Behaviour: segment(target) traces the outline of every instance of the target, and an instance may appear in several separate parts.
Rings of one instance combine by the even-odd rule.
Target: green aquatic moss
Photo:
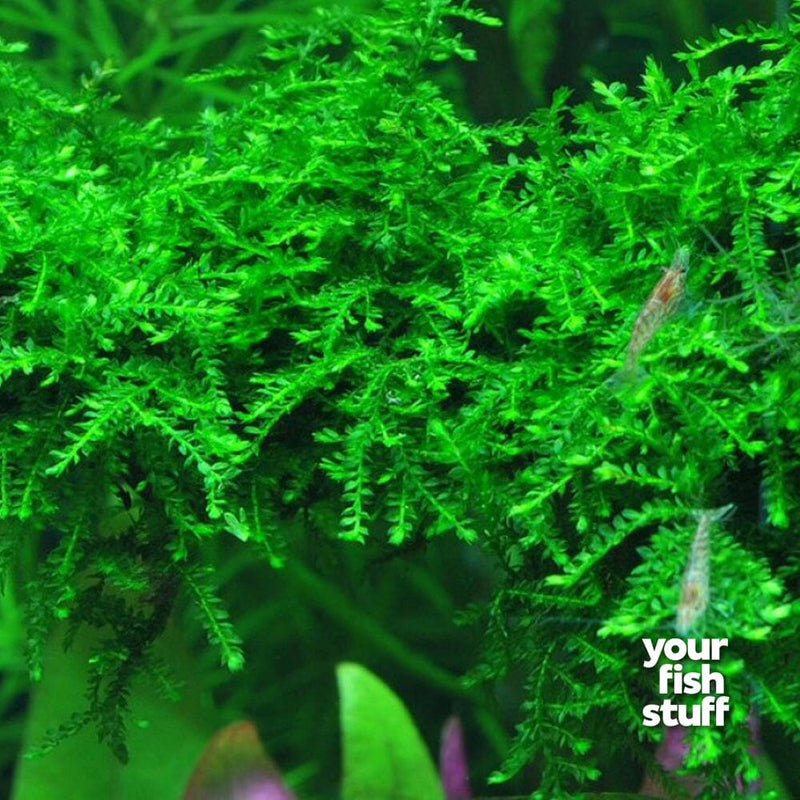
[[[697,737],[709,782],[720,786],[747,762],[745,718],[749,705],[796,737],[798,680],[789,668],[798,639],[797,556],[791,524],[798,511],[798,365],[797,171],[800,106],[796,88],[800,25],[725,31],[678,56],[687,70],[677,86],[650,60],[638,88],[595,82],[596,101],[571,108],[565,91],[526,121],[479,127],[459,117],[425,70],[433,63],[474,55],[447,26],[453,19],[492,22],[464,4],[387,2],[379,15],[320,14],[314,25],[268,32],[261,66],[194,76],[195,83],[232,78],[248,84],[247,99],[228,112],[207,111],[193,128],[130,124],[107,115],[113,99],[94,83],[69,99],[43,90],[7,54],[0,65],[4,150],[0,170],[0,513],[5,568],[22,552],[39,562],[29,579],[30,672],[40,675],[39,652],[55,619],[103,634],[89,669],[89,703],[63,731],[91,722],[122,759],[127,690],[132,675],[152,666],[152,648],[180,591],[191,597],[225,667],[242,668],[240,640],[216,596],[207,542],[233,536],[280,568],[289,529],[350,543],[409,544],[451,535],[482,551],[500,567],[493,598],[467,615],[486,628],[485,652],[470,674],[473,682],[502,680],[512,664],[526,672],[524,715],[497,781],[537,763],[545,796],[588,788],[618,753],[639,747],[642,707],[656,691],[652,675],[641,669],[641,636],[670,635],[696,509],[737,503],[738,513],[712,536],[712,602],[700,633],[731,640],[728,680],[736,724]],[[687,297],[642,354],[638,374],[618,380],[635,318],[678,245],[691,249]],[[748,68],[704,69],[708,55],[735,44],[761,53],[764,60]]]

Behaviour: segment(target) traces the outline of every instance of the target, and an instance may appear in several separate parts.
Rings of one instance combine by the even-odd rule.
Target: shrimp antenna
[[[702,231],[705,235],[711,242],[723,255],[727,255],[727,253],[714,236],[704,225],[700,224],[699,226]]]

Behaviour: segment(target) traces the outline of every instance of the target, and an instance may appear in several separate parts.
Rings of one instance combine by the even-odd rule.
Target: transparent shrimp
[[[729,515],[735,507],[732,503],[715,509],[708,509],[695,512],[698,524],[691,546],[688,560],[682,579],[680,598],[677,609],[675,628],[680,636],[685,636],[694,629],[707,610],[710,597],[710,531],[713,524],[720,521]]]
[[[641,353],[664,324],[673,314],[685,292],[686,276],[688,271],[689,251],[685,248],[679,248],[674,255],[672,262],[651,293],[636,319],[627,352],[625,368],[625,372],[632,374],[638,365],[638,359]]]

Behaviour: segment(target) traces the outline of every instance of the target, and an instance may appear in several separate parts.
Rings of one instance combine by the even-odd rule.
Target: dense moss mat
[[[0,62],[0,193],[0,509],[3,565],[19,565],[24,584],[31,674],[41,675],[41,651],[54,620],[67,620],[68,640],[85,625],[101,636],[88,664],[88,700],[51,740],[90,724],[123,760],[128,689],[134,674],[166,671],[152,648],[177,604],[192,607],[228,670],[243,668],[242,644],[217,594],[243,550],[276,569],[292,558],[341,579],[353,563],[406,554],[447,536],[465,544],[446,571],[476,576],[482,592],[460,617],[482,633],[483,649],[451,667],[467,673],[500,780],[530,768],[545,794],[586,789],[621,757],[647,762],[657,734],[641,727],[641,710],[655,692],[651,673],[642,669],[641,637],[671,634],[698,509],[737,504],[736,514],[712,532],[709,602],[694,632],[731,641],[723,668],[733,710],[726,728],[697,730],[690,759],[717,787],[751,768],[745,719],[752,705],[787,738],[797,734],[798,680],[790,666],[798,644],[797,553],[792,527],[798,508],[798,290],[797,246],[800,23],[720,32],[677,56],[685,71],[677,84],[650,58],[637,88],[596,81],[594,101],[571,107],[566,90],[526,121],[481,127],[463,119],[428,76],[426,65],[474,55],[448,23],[492,21],[465,6],[420,1],[385,3],[380,14],[321,13],[314,24],[269,31],[259,65],[196,75],[193,83],[236,81],[246,96],[228,112],[208,109],[194,125],[135,124],[109,113],[114,103],[99,75],[74,96],[57,95],[27,76],[11,46]],[[636,369],[623,369],[635,321],[678,246],[690,249],[685,296],[637,357]],[[522,716],[510,748],[495,734],[503,714],[482,690],[520,674]],[[709,58],[733,46],[749,50],[751,67],[708,68]],[[407,668],[455,691],[459,683],[412,659]]]

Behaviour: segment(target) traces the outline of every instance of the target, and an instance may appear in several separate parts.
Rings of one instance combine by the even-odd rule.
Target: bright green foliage
[[[247,100],[229,113],[208,111],[190,131],[106,121],[107,100],[95,85],[71,101],[42,91],[6,59],[0,66],[4,159],[0,166],[0,333],[0,510],[4,536],[27,544],[38,532],[56,540],[31,587],[31,667],[54,617],[101,628],[109,635],[92,664],[89,716],[120,756],[127,678],[145,666],[178,590],[187,588],[228,668],[242,666],[239,644],[207,581],[202,543],[235,536],[279,566],[289,519],[306,533],[353,542],[409,543],[448,534],[481,548],[503,567],[494,601],[475,616],[487,623],[486,653],[474,680],[502,677],[512,663],[527,670],[525,717],[502,773],[509,776],[533,759],[542,772],[542,796],[586,788],[619,751],[635,748],[644,705],[655,691],[652,674],[641,670],[641,635],[668,635],[694,524],[692,510],[737,502],[737,516],[714,532],[711,604],[703,633],[730,637],[729,689],[741,723],[751,702],[795,735],[797,679],[783,664],[796,651],[798,610],[784,589],[797,581],[791,520],[798,514],[798,376],[797,170],[800,104],[796,88],[800,27],[727,33],[685,55],[687,80],[675,87],[653,60],[646,64],[641,91],[595,83],[599,103],[568,110],[566,92],[527,123],[481,128],[460,119],[425,73],[426,64],[473,55],[446,27],[450,17],[479,21],[481,14],[442,0],[390,1],[379,16],[321,14],[313,27],[267,32],[266,66],[235,75],[250,82]],[[692,249],[688,299],[643,353],[640,375],[619,375],[636,316],[678,245]],[[747,759],[743,724],[704,734],[711,779],[732,774]],[[709,73],[703,57],[734,42],[765,51],[758,66]]]

